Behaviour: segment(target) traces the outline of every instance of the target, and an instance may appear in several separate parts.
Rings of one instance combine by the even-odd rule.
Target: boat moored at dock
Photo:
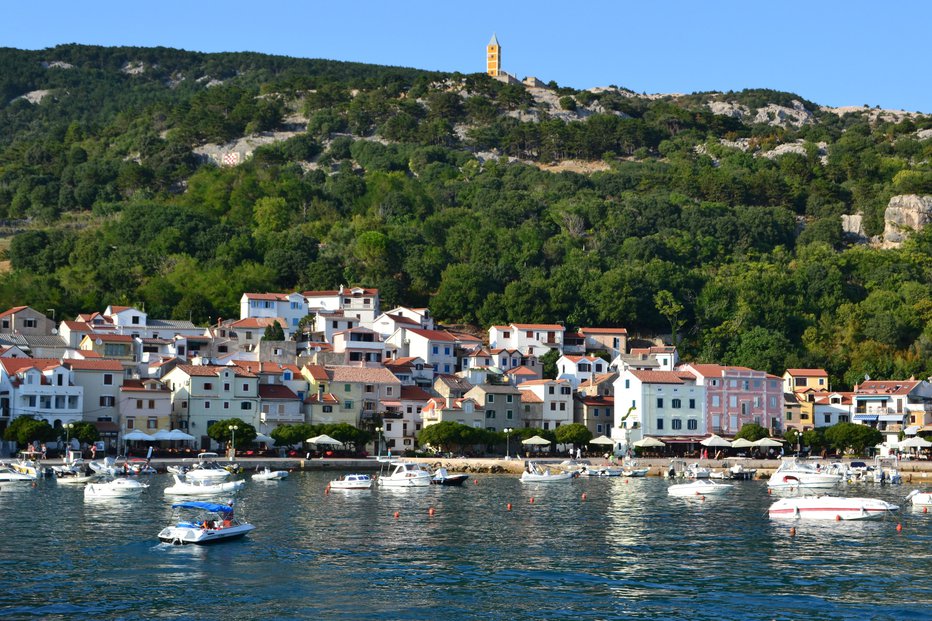
[[[892,504],[880,499],[855,497],[817,496],[803,496],[792,498],[783,498],[772,504],[768,511],[769,517],[773,519],[801,519],[843,521],[877,519],[898,510],[899,506]]]

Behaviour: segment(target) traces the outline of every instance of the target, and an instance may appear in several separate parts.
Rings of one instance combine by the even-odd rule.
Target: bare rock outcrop
[[[883,237],[883,245],[887,247],[897,247],[907,238],[910,231],[917,231],[921,230],[932,221],[932,196],[906,195],[899,195],[891,198],[885,211],[885,227]]]

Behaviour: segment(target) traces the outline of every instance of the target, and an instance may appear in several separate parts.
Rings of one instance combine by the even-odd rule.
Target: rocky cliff
[[[891,198],[885,211],[885,227],[883,237],[883,245],[890,247],[899,246],[908,236],[910,231],[922,230],[932,219],[932,196],[906,195],[899,195]]]

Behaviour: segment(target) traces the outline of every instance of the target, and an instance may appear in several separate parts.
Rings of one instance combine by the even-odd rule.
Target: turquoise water
[[[285,482],[248,482],[238,501],[238,512],[258,527],[247,539],[205,548],[159,545],[155,534],[171,520],[170,504],[160,491],[172,481],[166,474],[150,477],[153,486],[138,500],[85,502],[82,491],[42,480],[34,487],[0,487],[0,618],[33,619],[671,619],[932,620],[932,514],[914,513],[907,507],[891,520],[863,523],[802,523],[791,538],[788,522],[770,522],[765,513],[772,500],[762,482],[738,482],[729,498],[699,500],[668,497],[661,479],[579,479],[567,484],[527,486],[510,476],[480,476],[463,487],[323,493],[331,474],[294,472]],[[839,490],[845,495],[871,495],[898,502],[914,487],[858,486]]]

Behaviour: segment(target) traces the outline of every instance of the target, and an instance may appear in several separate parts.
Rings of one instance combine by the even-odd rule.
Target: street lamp
[[[377,459],[380,459],[381,455],[381,436],[383,429],[381,426],[378,426],[374,429],[377,433]]]
[[[72,423],[67,423],[62,426],[66,429],[66,451],[70,449],[70,431],[76,426]]]
[[[235,447],[235,433],[238,429],[238,425],[231,425],[227,427],[231,432],[232,436],[231,443],[231,461],[235,461],[236,450]]]
[[[503,429],[503,430],[506,435],[506,459],[510,459],[510,434],[513,430],[513,428],[507,427]]]

